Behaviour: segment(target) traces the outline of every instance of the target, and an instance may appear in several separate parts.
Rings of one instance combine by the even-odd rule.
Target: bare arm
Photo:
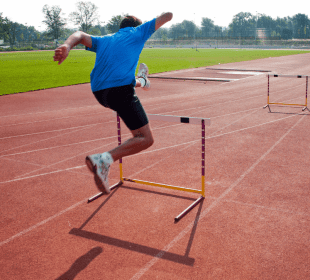
[[[66,40],[64,44],[55,49],[54,61],[58,61],[59,63],[58,62],[59,66],[68,56],[71,49],[75,46],[79,44],[82,44],[90,48],[92,47],[92,40],[90,35],[80,31],[78,31],[73,34]]]
[[[173,15],[172,13],[168,12],[169,13],[164,13],[158,17],[156,18],[155,29],[156,30],[157,30],[163,25],[172,19]]]

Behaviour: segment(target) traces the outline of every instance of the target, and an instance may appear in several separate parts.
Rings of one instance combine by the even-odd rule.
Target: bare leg
[[[114,161],[116,161],[123,157],[135,154],[140,152],[150,147],[154,142],[152,134],[150,128],[149,124],[146,125],[136,130],[131,131],[134,137],[126,141],[121,145],[109,151]],[[145,90],[149,90],[150,86],[150,84],[146,77],[142,78],[141,77],[136,79],[136,86],[134,87],[143,87]],[[145,66],[143,71],[147,71],[146,74],[147,74],[148,70],[147,70],[147,66]]]
[[[109,151],[109,152],[113,158],[114,161],[116,161],[123,157],[135,154],[141,152],[141,151],[146,149],[153,145],[154,141],[150,128],[149,124],[147,124],[139,129],[131,131],[134,137],[126,141],[121,145]]]

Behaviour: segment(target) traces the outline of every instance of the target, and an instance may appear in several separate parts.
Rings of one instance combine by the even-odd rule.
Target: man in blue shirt
[[[132,132],[133,136],[121,145],[107,152],[100,154],[90,155],[86,157],[86,163],[88,167],[94,174],[97,187],[102,191],[110,192],[110,188],[108,178],[111,164],[123,157],[135,154],[150,147],[154,141],[146,114],[138,98],[135,94],[135,87],[150,88],[150,83],[147,78],[148,72],[148,67],[144,64],[140,64],[137,80],[135,77],[135,70],[137,66],[140,54],[143,48],[145,43],[153,33],[173,17],[172,13],[165,13],[160,16],[143,24],[140,20],[132,16],[128,16],[123,19],[120,26],[120,30],[114,34],[101,37],[95,37],[80,31],[76,32],[69,37],[64,44],[60,46],[55,50],[54,61],[58,61],[59,66],[68,56],[71,49],[76,45],[81,44],[85,45],[87,50],[92,51],[96,53],[96,60],[95,65],[91,73],[91,89],[100,104],[117,112],[120,116],[126,125]]]

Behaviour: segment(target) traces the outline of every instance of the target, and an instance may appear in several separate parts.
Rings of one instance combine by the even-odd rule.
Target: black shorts
[[[116,87],[102,90],[94,92],[93,93],[100,104],[117,112],[124,122],[129,129],[132,130],[138,129],[148,124],[148,119],[143,107],[135,93],[135,89],[133,85],[125,85],[127,86]]]

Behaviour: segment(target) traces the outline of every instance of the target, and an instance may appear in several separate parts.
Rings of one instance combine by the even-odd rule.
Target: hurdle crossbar
[[[210,125],[210,119],[197,118],[193,117],[184,117],[167,115],[147,114],[149,120],[161,121],[182,123],[189,124],[201,125],[202,149],[201,174],[201,190],[182,187],[152,182],[145,181],[136,179],[132,179],[123,177],[123,168],[122,170],[123,159],[119,160],[120,177],[120,181],[116,184],[110,187],[110,191],[122,185],[125,181],[153,186],[188,192],[201,194],[201,196],[187,208],[175,218],[176,223],[182,218],[205,198],[205,127]],[[121,145],[121,133],[120,118],[117,113],[117,121],[118,141],[118,145]],[[88,203],[93,201],[101,196],[106,193],[101,192],[88,199]]]
[[[302,75],[295,75],[271,74],[267,74],[268,81],[267,94],[267,105],[263,106],[264,110],[267,106],[269,108],[269,112],[271,112],[270,104],[271,105],[275,105],[294,106],[301,106],[305,107],[302,110],[302,111],[309,110],[307,106],[307,102],[308,86],[308,77],[310,76]],[[294,78],[305,78],[306,80],[306,85],[305,100],[305,104],[294,104],[290,103],[274,102],[270,102],[270,77],[275,77]]]

